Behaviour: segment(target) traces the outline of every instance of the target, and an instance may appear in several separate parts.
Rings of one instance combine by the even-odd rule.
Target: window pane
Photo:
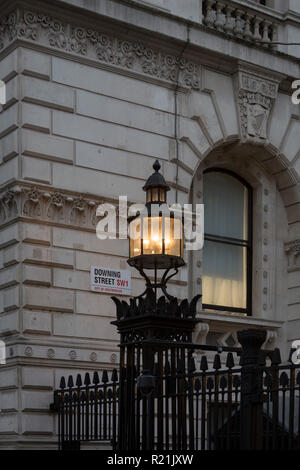
[[[203,265],[202,292],[203,296],[202,301],[205,304],[246,309],[247,281],[247,253],[246,248],[222,243],[208,241],[206,240],[204,244],[203,255]]]
[[[228,174],[221,172],[209,172],[204,174],[204,225],[205,233],[215,235],[247,240],[248,238],[247,232],[248,232],[247,222],[248,218],[248,190],[246,186],[242,184],[239,180]]]

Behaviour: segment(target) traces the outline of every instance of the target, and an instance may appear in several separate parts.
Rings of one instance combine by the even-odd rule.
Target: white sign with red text
[[[91,290],[96,292],[109,293],[121,295],[131,295],[131,270],[120,270],[112,269],[107,267],[91,266],[90,271],[90,282]]]

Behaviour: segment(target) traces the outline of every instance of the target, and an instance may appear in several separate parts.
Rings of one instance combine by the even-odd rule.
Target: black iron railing
[[[117,437],[118,407],[118,371],[113,369],[110,380],[107,371],[103,371],[100,381],[98,372],[94,372],[92,380],[87,372],[83,382],[80,374],[77,375],[75,385],[71,375],[66,382],[63,376],[60,383],[60,389],[55,391],[54,396],[54,403],[51,409],[57,412],[58,431],[59,441],[59,449],[80,449],[80,442],[91,441],[108,441],[115,449]]]
[[[267,450],[275,450],[279,449],[286,450],[300,449],[300,408],[299,404],[300,398],[300,367],[292,364],[280,366],[277,358],[270,367],[262,368],[263,382],[263,405],[264,427],[263,447]]]
[[[152,450],[229,450],[243,448],[244,428],[249,440],[254,437],[247,433],[256,422],[256,428],[252,448],[275,449],[300,449],[300,366],[292,364],[281,365],[279,350],[272,351],[270,364],[265,366],[265,354],[261,355],[260,362],[255,370],[255,390],[242,386],[246,366],[235,364],[234,354],[229,351],[225,359],[222,354],[216,354],[213,359],[203,354],[199,363],[193,356],[197,348],[190,346],[181,354],[174,348],[163,349],[155,355],[154,369],[146,377],[155,379],[146,382],[146,386],[141,383],[141,372],[136,366],[124,368],[121,374],[123,382],[121,391],[117,370],[112,371],[109,378],[107,371],[102,372],[101,381],[96,371],[91,379],[87,373],[83,382],[78,374],[75,385],[71,376],[66,380],[62,378],[59,390],[55,391],[54,408],[58,413],[59,449],[79,449],[80,442],[91,441],[108,441],[114,450],[119,448],[118,437],[122,435],[123,446],[136,450],[146,450],[150,440],[152,444]],[[119,422],[119,406],[127,409],[124,416],[126,423]],[[247,406],[251,407],[252,424],[247,421]],[[123,428],[132,430],[130,434],[121,434]],[[129,390],[133,400],[127,401]]]

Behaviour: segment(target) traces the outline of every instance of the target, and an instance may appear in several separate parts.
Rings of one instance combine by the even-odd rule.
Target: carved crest
[[[242,138],[243,142],[247,140],[264,141],[268,138],[267,132],[269,115],[277,95],[278,84],[268,79],[263,79],[244,72],[238,72],[238,101],[240,124]]]

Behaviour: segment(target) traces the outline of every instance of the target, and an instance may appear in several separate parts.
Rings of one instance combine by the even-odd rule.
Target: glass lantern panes
[[[167,255],[170,259],[171,264],[171,257],[183,258],[183,243],[182,222],[181,218],[171,217],[162,215],[158,217],[146,217],[142,215],[133,220],[130,224],[130,258],[143,256],[143,263],[146,267],[148,255],[150,264],[154,264],[150,260],[151,255]]]

